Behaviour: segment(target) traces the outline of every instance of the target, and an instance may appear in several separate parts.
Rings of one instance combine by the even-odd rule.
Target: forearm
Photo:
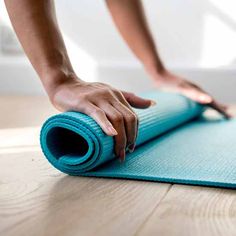
[[[142,4],[140,0],[106,0],[109,9],[113,19],[116,25],[124,39],[127,43],[130,48],[134,53],[140,60],[148,71],[153,71],[160,72],[164,70],[164,66],[158,54],[155,44],[148,26]]]
[[[6,5],[11,21],[19,39],[26,53],[42,82],[49,95],[58,83],[62,82],[60,80],[68,77],[62,75],[74,73],[73,71],[60,30],[57,23],[54,4],[53,0],[39,0],[35,1],[29,0],[5,0]]]
[[[161,60],[158,54],[158,52],[148,26],[141,1],[142,0],[106,0],[109,9],[116,25],[124,39],[134,53],[140,60],[149,74],[152,79],[154,80],[158,87],[162,86],[169,87],[169,89],[179,92],[193,100],[203,104],[208,104],[227,118],[230,117],[225,108],[213,100],[213,98],[198,86],[180,77],[173,74],[166,69]]]
[[[125,160],[125,152],[127,148],[132,152],[134,150],[138,124],[137,117],[131,107],[132,106],[139,108],[146,108],[151,105],[151,101],[146,99],[140,98],[132,94],[126,92],[122,92],[108,85],[101,83],[87,83],[77,79],[74,73],[70,62],[67,53],[56,19],[54,4],[53,0],[5,0],[6,4],[12,23],[24,49],[32,64],[39,75],[50,98],[54,106],[62,111],[76,111],[81,112],[90,116],[96,121],[107,135],[114,136],[115,143],[114,152],[121,160]]]

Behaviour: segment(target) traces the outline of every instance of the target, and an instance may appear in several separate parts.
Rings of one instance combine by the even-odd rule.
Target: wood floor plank
[[[165,184],[137,181],[117,180],[93,178],[72,177],[64,175],[51,166],[37,149],[37,145],[34,146],[30,145],[28,151],[24,150],[20,152],[1,153],[1,147],[0,151],[0,235],[8,236],[13,235],[51,235],[102,235],[133,235],[163,197],[169,189],[170,184]]]
[[[151,183],[139,181],[114,180],[89,178],[70,177],[61,173],[51,166],[43,156],[40,150],[38,141],[40,125],[49,116],[55,113],[48,101],[46,97],[34,97],[26,96],[12,97],[5,96],[0,98],[0,106],[1,110],[6,115],[0,117],[0,235],[51,235],[95,235],[132,235],[153,210],[169,189],[170,184]]]
[[[57,113],[57,112],[50,103],[46,96],[0,96],[0,108],[1,114],[5,115],[0,117],[0,129],[12,128],[21,127],[38,126],[42,124],[42,122],[46,119],[51,115]]]
[[[234,190],[218,188],[195,186],[179,185],[175,184],[157,206],[151,215],[146,220],[136,233],[136,235],[151,235],[174,236],[218,236],[222,235],[225,236],[236,236],[236,191]],[[236,106],[230,106],[230,113],[236,116]],[[213,117],[217,114],[213,111],[208,111],[208,115]]]
[[[173,185],[171,189],[166,196],[156,208],[153,213],[139,229],[135,235],[151,235],[174,236],[206,236],[236,236],[236,194],[235,190],[195,186]]]

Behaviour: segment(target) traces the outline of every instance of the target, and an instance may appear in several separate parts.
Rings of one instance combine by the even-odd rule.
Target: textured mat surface
[[[214,120],[194,119],[202,113],[203,109],[201,106],[179,95],[158,92],[153,92],[144,96],[157,100],[157,105],[145,110],[136,110],[138,115],[140,124],[137,142],[137,147],[134,153],[127,155],[126,162],[121,164],[114,156],[113,151],[114,144],[113,138],[105,135],[93,119],[83,114],[74,112],[63,113],[49,118],[42,127],[40,140],[42,149],[45,155],[53,166],[66,173],[73,175],[139,179],[157,181],[229,187],[236,188],[236,143],[235,139],[236,121],[218,121]]]

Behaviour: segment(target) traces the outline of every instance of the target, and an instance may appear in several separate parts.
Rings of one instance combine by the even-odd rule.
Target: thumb
[[[135,95],[135,94],[127,92],[122,92],[124,96],[130,105],[135,108],[139,108],[144,109],[156,104],[156,102],[152,100],[148,99],[145,99]]]

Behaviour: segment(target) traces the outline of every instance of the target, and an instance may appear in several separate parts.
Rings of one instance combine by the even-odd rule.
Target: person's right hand
[[[122,92],[106,84],[100,83],[89,83],[73,78],[74,79],[69,79],[65,82],[59,84],[54,90],[50,97],[53,104],[59,111],[78,111],[86,114],[92,117],[100,126],[105,133],[110,136],[114,136],[115,140],[115,155],[120,158],[121,162],[125,160],[125,155],[126,147],[131,153],[135,147],[135,141],[137,136],[138,122],[137,116],[131,107],[142,108],[147,108],[154,103],[153,101],[141,98],[132,93]]]

